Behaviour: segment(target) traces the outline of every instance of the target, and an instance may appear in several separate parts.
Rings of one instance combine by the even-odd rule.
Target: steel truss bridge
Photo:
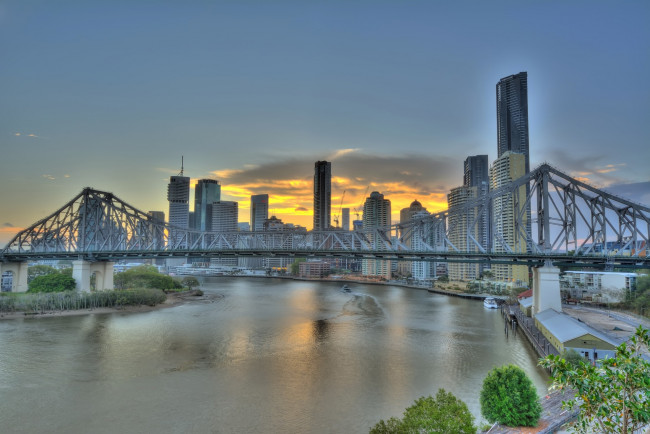
[[[547,164],[543,164],[523,177],[483,195],[447,210],[388,227],[368,228],[361,231],[328,230],[322,231],[202,232],[171,226],[128,204],[111,193],[86,188],[58,210],[19,233],[0,251],[0,263],[60,259],[73,259],[91,261],[112,261],[138,258],[263,256],[294,257],[337,257],[444,262],[484,262],[540,266],[547,263],[603,268],[612,267],[650,268],[650,261],[646,255],[650,234],[650,208],[616,196],[572,178]]]

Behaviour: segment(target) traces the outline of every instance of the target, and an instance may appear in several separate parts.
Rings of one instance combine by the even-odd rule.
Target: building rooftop
[[[533,303],[533,297],[527,297],[519,300],[520,305],[526,308],[532,307]]]
[[[616,346],[620,344],[604,334],[593,328],[588,326],[569,316],[551,309],[547,309],[535,315],[535,319],[539,321],[547,330],[561,342],[566,342],[586,334],[590,334],[614,346]]]

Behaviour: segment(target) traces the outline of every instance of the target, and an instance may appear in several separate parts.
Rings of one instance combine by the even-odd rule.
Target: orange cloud
[[[391,201],[393,222],[398,222],[400,210],[409,206],[412,201],[418,199],[431,213],[447,209],[446,195],[450,187],[457,185],[446,182],[448,178],[457,178],[459,185],[462,179],[462,164],[456,167],[447,160],[418,155],[413,156],[387,157],[363,154],[357,149],[342,149],[332,154],[332,178],[331,211],[332,218],[339,213],[339,208],[349,208],[354,220],[356,208],[362,210],[366,197],[373,191],[378,191]],[[238,169],[216,170],[212,172],[222,184],[222,199],[239,201],[239,221],[248,221],[251,195],[269,194],[269,213],[289,223],[299,224],[311,228],[313,221],[313,166],[317,158],[275,161],[260,165],[245,165]]]
[[[21,231],[26,228],[19,227],[9,226],[0,227],[0,249],[4,247],[17,233]]]

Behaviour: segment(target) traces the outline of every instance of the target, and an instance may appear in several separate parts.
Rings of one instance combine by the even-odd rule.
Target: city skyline
[[[222,185],[222,199],[239,201],[241,216],[247,216],[250,195],[269,193],[269,212],[288,222],[311,227],[313,161],[332,161],[332,202],[338,205],[343,190],[347,190],[343,207],[359,208],[366,188],[383,193],[393,203],[393,215],[416,199],[433,212],[445,209],[447,192],[462,183],[463,160],[469,155],[488,154],[490,163],[497,159],[494,86],[503,77],[527,70],[531,169],[545,161],[570,174],[642,203],[650,204],[650,181],[647,170],[650,153],[647,130],[650,60],[638,54],[650,46],[650,31],[642,24],[650,9],[645,2],[556,5],[473,4],[474,14],[467,15],[462,5],[411,5],[284,4],[274,8],[261,4],[248,8],[236,4],[189,6],[171,2],[160,8],[96,2],[89,4],[7,1],[0,10],[0,53],[7,61],[0,78],[3,87],[0,174],[4,187],[0,193],[0,244],[6,243],[16,232],[53,212],[87,185],[111,192],[142,210],[167,210],[165,192],[170,176],[178,173],[182,154],[193,186],[199,178],[216,178]],[[506,11],[523,33],[508,46],[499,43],[513,28],[496,29],[490,19]]]

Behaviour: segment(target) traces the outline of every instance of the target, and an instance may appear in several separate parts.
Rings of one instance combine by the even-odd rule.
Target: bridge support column
[[[546,265],[542,267],[533,267],[533,298],[532,313],[534,315],[547,309],[552,308],[558,312],[562,311],[560,290],[559,269],[551,265]]]
[[[7,271],[12,272],[13,275],[12,280],[11,292],[26,292],[28,289],[28,262],[17,262],[13,263],[9,263],[0,263],[0,280],[3,273]]]
[[[73,266],[73,271],[72,276],[75,280],[76,284],[76,290],[81,291],[90,292],[90,267],[91,263],[88,261],[81,260],[77,260],[72,262]]]
[[[95,290],[99,291],[109,289],[113,289],[113,268],[114,262],[95,262],[90,264],[89,276],[92,276],[93,272],[95,275]],[[90,279],[89,282],[90,285]]]

